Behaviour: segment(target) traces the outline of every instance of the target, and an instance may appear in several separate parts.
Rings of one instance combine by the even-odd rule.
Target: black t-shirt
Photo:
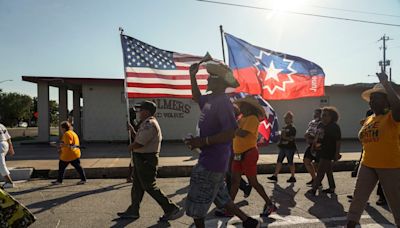
[[[321,141],[321,150],[319,153],[319,157],[324,159],[333,160],[334,160],[336,152],[336,142],[340,140],[341,138],[341,132],[340,127],[335,123],[333,122],[323,127],[323,137]]]
[[[295,143],[296,129],[293,125],[288,125],[284,127],[283,126],[281,133],[281,134],[286,136],[287,137],[293,137],[293,140],[285,140],[281,137],[280,141],[278,145],[279,147],[284,148],[291,149],[295,149],[297,148]]]

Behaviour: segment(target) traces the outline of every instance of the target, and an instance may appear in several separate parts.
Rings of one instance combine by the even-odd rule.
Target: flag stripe
[[[127,90],[128,93],[139,93],[158,94],[162,94],[181,95],[192,95],[192,93],[190,89],[184,90],[183,89],[181,90],[166,88],[158,88],[156,89],[152,88],[134,87],[128,87]],[[204,93],[204,90],[203,91]]]
[[[156,78],[142,78],[139,76],[137,77],[129,77],[126,79],[127,83],[143,83],[148,84],[152,83],[157,84],[178,85],[191,85],[190,80],[175,80]],[[207,80],[197,80],[198,85],[207,85]]]
[[[164,70],[151,68],[145,67],[127,67],[126,70],[126,72],[143,73],[150,73],[164,75],[189,75],[189,71],[187,70]],[[201,75],[206,75],[208,74],[206,70],[204,69],[200,70],[199,70],[198,74]]]
[[[189,80],[191,76],[187,75],[163,75],[148,73],[143,73],[127,72],[127,76],[128,78],[131,77],[150,78],[156,78],[174,80]],[[209,75],[208,74],[206,75],[196,75],[196,78],[197,80],[202,79],[208,79]]]
[[[134,87],[151,88],[168,88],[180,90],[191,90],[191,85],[177,85],[159,84],[153,83],[149,84],[143,83],[127,83],[127,86],[130,87]],[[205,90],[207,89],[207,85],[199,85],[200,90]]]
[[[185,98],[189,99],[192,98],[192,95],[180,95],[162,94],[158,94],[140,93],[128,93],[128,97],[129,99],[142,98],[166,98],[164,97],[173,98]]]

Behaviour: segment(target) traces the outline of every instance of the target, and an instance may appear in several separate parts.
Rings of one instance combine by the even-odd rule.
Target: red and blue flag
[[[250,44],[245,41],[226,33],[225,37],[229,53],[229,66],[233,71],[234,75],[240,84],[239,88],[236,88],[236,92],[243,92],[255,95],[261,95],[264,99],[271,100],[281,100],[294,99],[304,97],[315,97],[324,95],[324,85],[325,75],[322,68],[316,64],[312,62],[299,57],[273,51]]]

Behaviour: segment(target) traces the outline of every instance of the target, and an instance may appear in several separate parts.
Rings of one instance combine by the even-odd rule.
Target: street
[[[192,219],[185,215],[178,219],[167,224],[163,223],[157,224],[158,218],[163,214],[161,209],[149,195],[145,194],[140,213],[140,218],[136,221],[118,219],[116,213],[124,210],[129,206],[131,184],[126,183],[124,179],[90,179],[86,185],[75,185],[78,180],[66,179],[63,185],[55,186],[50,186],[50,180],[33,180],[18,184],[16,188],[9,191],[16,198],[30,209],[37,217],[37,221],[30,227],[81,227],[188,227],[192,226]],[[337,185],[336,194],[324,194],[314,197],[305,196],[305,192],[309,189],[305,184],[309,179],[309,174],[297,174],[297,183],[293,184],[286,183],[289,174],[279,175],[279,182],[275,184],[267,181],[267,175],[260,175],[259,180],[266,189],[268,195],[276,201],[279,211],[263,221],[262,227],[272,226],[289,227],[334,227],[343,226],[346,221],[346,212],[350,206],[346,195],[352,194],[355,178],[350,178],[350,172],[335,172],[335,176]],[[382,207],[375,204],[377,197],[374,191],[370,199],[370,203],[361,219],[362,227],[393,227],[393,218],[387,207]],[[183,206],[186,195],[189,178],[161,178],[158,182],[161,189],[174,201]],[[253,190],[249,198],[245,199],[240,191],[235,202],[245,211],[254,217],[259,217],[263,204],[261,197]],[[237,218],[216,218],[213,213],[216,206],[212,206],[206,219],[206,227],[241,227],[240,223]],[[326,180],[322,183],[327,186]]]

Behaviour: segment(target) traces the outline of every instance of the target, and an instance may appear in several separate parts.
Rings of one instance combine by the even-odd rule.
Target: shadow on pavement
[[[39,208],[41,209],[33,213],[36,215],[51,209],[59,205],[61,205],[78,198],[84,197],[90,195],[106,192],[120,189],[127,186],[126,183],[120,183],[122,184],[117,184],[105,187],[99,189],[84,191],[82,191],[69,195],[58,198],[43,201],[34,203],[26,206],[28,207],[26,208],[33,209]]]
[[[286,215],[291,215],[291,208],[294,208],[297,204],[295,200],[295,196],[296,196],[300,189],[296,191],[294,191],[294,183],[292,183],[285,188],[282,188],[278,183],[274,182],[274,186],[271,197],[272,200],[279,204],[277,214],[285,216]]]
[[[71,186],[76,186],[74,185],[64,185],[66,184],[60,185],[53,185],[50,183],[47,185],[43,186],[34,188],[26,189],[26,190],[10,192],[13,196],[21,195],[30,193],[38,191],[46,190],[51,189],[63,188]]]
[[[321,220],[321,222],[325,224],[326,227],[331,227],[334,221],[325,220],[328,218],[339,217],[343,217],[347,215],[342,204],[338,201],[338,198],[336,194],[325,194],[320,192],[317,196],[312,196],[308,194],[304,195],[311,201],[315,203],[314,204],[313,206],[309,208],[308,212],[312,215]]]
[[[125,227],[131,223],[137,220],[138,219],[125,219],[117,218],[112,220],[113,222],[117,222],[115,224],[110,227],[112,228],[118,228]]]
[[[367,205],[365,209],[365,210],[376,223],[381,224],[393,224],[383,216],[378,210],[373,207],[369,205]]]

